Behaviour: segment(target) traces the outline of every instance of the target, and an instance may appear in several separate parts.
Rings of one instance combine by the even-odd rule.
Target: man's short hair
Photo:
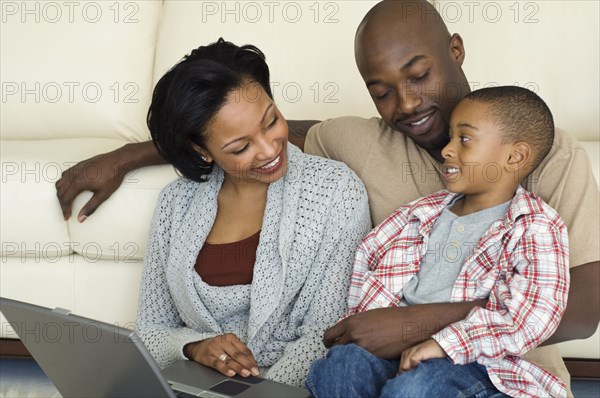
[[[537,167],[549,152],[553,145],[555,129],[552,113],[546,103],[535,93],[527,89],[515,86],[500,86],[480,89],[470,93],[464,98],[491,105],[490,115],[498,125],[503,133],[503,143],[523,141],[531,145],[536,155],[532,162],[530,172]]]

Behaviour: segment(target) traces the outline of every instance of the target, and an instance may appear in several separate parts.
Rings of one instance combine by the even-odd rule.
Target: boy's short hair
[[[503,143],[523,141],[531,145],[536,155],[531,164],[530,173],[538,166],[549,152],[553,145],[555,130],[552,113],[544,101],[535,93],[527,89],[515,86],[500,86],[480,89],[472,92],[464,97],[467,99],[493,105],[489,112],[504,134]]]

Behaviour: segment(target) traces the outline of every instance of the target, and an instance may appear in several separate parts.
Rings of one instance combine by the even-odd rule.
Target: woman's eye
[[[276,116],[275,117],[271,123],[267,126],[267,129],[270,129],[272,127],[278,122],[279,118],[280,117]]]
[[[237,155],[237,154],[241,154],[242,153],[248,148],[248,144],[247,143],[244,147],[238,150],[233,152],[233,153]]]

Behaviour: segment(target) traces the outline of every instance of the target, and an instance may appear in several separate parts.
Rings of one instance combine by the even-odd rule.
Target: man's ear
[[[452,57],[458,65],[458,66],[462,66],[465,58],[465,51],[463,43],[463,40],[459,34],[454,33],[450,39],[449,48]]]
[[[528,143],[519,141],[512,144],[512,149],[509,153],[506,163],[507,170],[514,172],[521,172],[527,169],[531,164],[533,160],[533,152],[531,147]]]

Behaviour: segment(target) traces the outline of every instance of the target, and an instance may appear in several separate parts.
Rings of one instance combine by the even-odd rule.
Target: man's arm
[[[440,330],[453,323],[465,319],[470,310],[476,306],[485,308],[487,299],[472,302],[428,304],[405,307],[394,307],[372,310],[350,316],[327,330],[324,337],[324,343],[328,348],[333,345],[355,343],[377,356],[390,359],[399,357],[402,351],[427,339]],[[570,269],[571,285],[567,307],[558,328],[554,334],[540,345],[548,345],[570,340],[588,338],[594,334],[600,321],[600,290],[597,283],[600,278],[600,263],[596,262],[583,265]]]
[[[600,262],[594,262],[575,267],[570,269],[571,280],[567,307],[558,328],[554,334],[541,345],[548,345],[570,340],[588,338],[594,334],[600,321],[600,289],[599,285],[600,277]]]
[[[83,191],[93,191],[93,196],[83,207],[78,215],[79,222],[83,222],[90,215],[119,188],[126,174],[131,171],[142,167],[167,163],[160,155],[151,141],[127,144],[122,147],[110,152],[98,155],[80,162],[63,172],[61,177],[56,183],[57,194],[65,220],[71,216],[73,200]],[[310,127],[320,121],[313,120],[289,120],[289,141],[303,150],[305,137]],[[99,175],[94,175],[94,179],[86,178],[85,172],[92,164],[95,170],[99,170]]]
[[[485,308],[488,300],[479,300],[470,302],[424,304],[404,307],[392,307],[376,309],[358,313],[346,318],[326,331],[324,337],[324,345],[329,348],[333,345],[354,343],[364,348],[378,357],[389,359],[398,359],[404,350],[430,338],[434,334],[453,323],[465,319],[471,310],[477,306]]]
[[[153,165],[167,163],[159,154],[151,140],[146,142],[126,144],[122,147],[110,152],[102,154],[80,162],[63,172],[61,177],[56,183],[57,194],[65,220],[71,216],[71,209],[73,201],[80,193],[87,190],[93,192],[93,196],[83,207],[78,215],[78,221],[82,222],[90,215],[107,199],[118,189],[127,173],[138,168]],[[93,178],[88,178],[85,171],[93,165],[94,170],[98,170],[98,174],[94,174]]]

